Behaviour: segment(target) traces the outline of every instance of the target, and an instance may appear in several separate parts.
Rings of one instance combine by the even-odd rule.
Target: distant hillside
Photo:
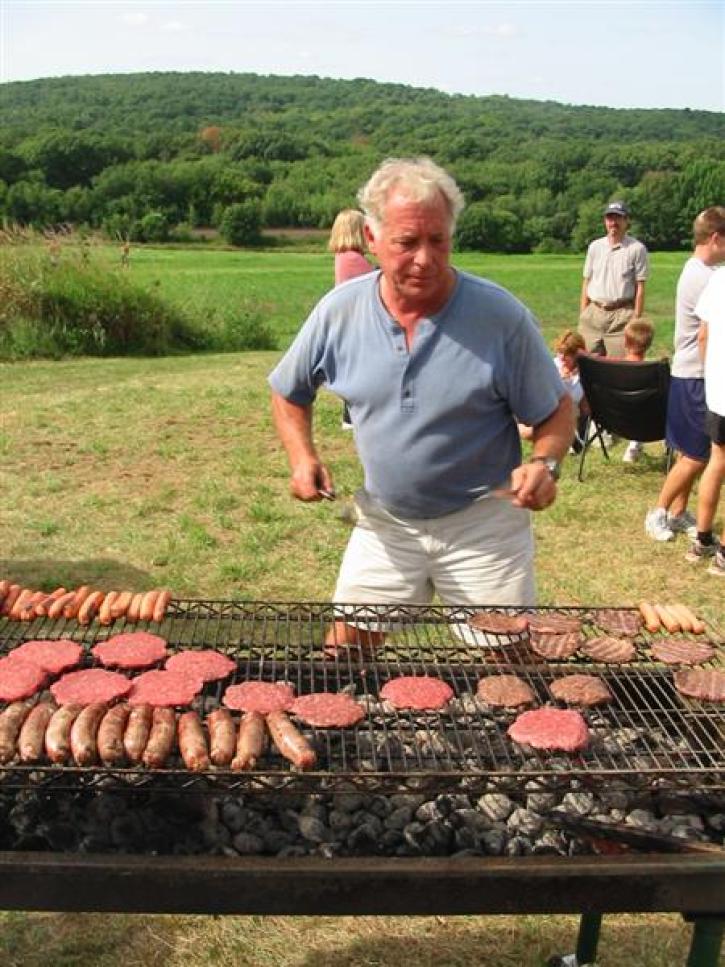
[[[253,242],[261,227],[328,227],[338,209],[354,203],[355,192],[379,160],[391,154],[428,154],[455,173],[470,203],[460,225],[460,246],[516,251],[580,248],[599,228],[602,203],[616,193],[629,199],[636,214],[636,230],[654,248],[675,248],[688,238],[691,219],[701,207],[725,200],[725,115],[687,110],[619,110],[497,97],[471,97],[359,79],[351,81],[245,74],[149,73],[56,78],[3,85],[0,101],[0,213],[8,220],[39,225],[70,221],[141,239],[160,240],[174,232],[183,237],[191,226],[241,224],[237,240]]]

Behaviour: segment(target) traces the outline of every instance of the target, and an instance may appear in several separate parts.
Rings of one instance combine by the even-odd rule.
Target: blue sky
[[[364,77],[467,94],[507,94],[513,97],[618,107],[667,107],[725,111],[725,0],[647,2],[580,0],[573,2],[515,2],[395,0],[330,0],[326,3],[303,0],[159,0],[152,2],[121,0],[0,0],[0,81],[10,81],[62,75],[177,70],[225,71],[346,78]]]

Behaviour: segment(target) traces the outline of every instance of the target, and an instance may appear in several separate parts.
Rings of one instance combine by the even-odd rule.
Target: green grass
[[[44,588],[82,583],[139,589],[166,584],[184,596],[275,600],[323,600],[329,597],[349,531],[333,503],[305,506],[289,499],[286,462],[272,430],[265,378],[280,352],[0,364],[0,576]],[[540,964],[548,955],[572,950],[577,925],[572,917],[349,918],[141,917],[1,914],[0,963],[33,967],[42,963],[204,967],[224,962],[252,967],[396,967],[413,959],[423,967],[489,964],[499,967]],[[567,460],[557,504],[535,518],[539,591],[541,603],[606,605],[634,602],[640,597],[683,600],[711,620],[722,623],[722,588],[699,567],[684,562],[684,540],[657,546],[643,537],[642,521],[662,482],[662,448],[652,445],[642,465],[622,466],[620,444],[610,465],[593,452],[585,484],[576,482],[574,461]],[[161,276],[171,298],[246,299],[252,282],[264,296],[281,345],[286,344],[315,297],[327,287],[331,269],[329,256],[134,250],[131,271],[149,283]],[[581,260],[573,258],[460,256],[456,263],[507,284],[538,311],[548,337],[576,321]],[[644,967],[683,962],[688,929],[677,916],[607,917],[598,962],[604,967],[626,963]],[[354,491],[361,479],[351,437],[339,428],[340,402],[323,392],[319,399],[317,439],[343,498]],[[650,299],[662,346],[668,348],[674,283],[683,257],[655,257]]]

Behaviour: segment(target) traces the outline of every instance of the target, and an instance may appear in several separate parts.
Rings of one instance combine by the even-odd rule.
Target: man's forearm
[[[588,284],[589,280],[585,278],[583,281],[582,286],[580,298],[580,314],[584,311],[588,305],[590,301],[588,294]]]
[[[575,414],[572,400],[567,392],[561,397],[557,409],[544,421],[533,428],[533,455],[553,457],[558,461],[562,460],[567,453],[574,437],[575,425]]]
[[[644,282],[637,282],[636,287],[634,305],[634,313],[635,317],[640,317],[644,311],[645,293],[645,286]]]
[[[290,465],[293,468],[303,461],[309,461],[317,458],[312,436],[312,406],[303,406],[289,401],[277,393],[272,393],[272,412],[277,432],[287,454]]]

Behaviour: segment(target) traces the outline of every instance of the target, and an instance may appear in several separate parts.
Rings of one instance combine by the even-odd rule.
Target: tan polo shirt
[[[619,244],[611,246],[607,236],[594,240],[588,247],[583,270],[583,278],[588,279],[587,294],[590,300],[603,303],[612,303],[621,300],[634,300],[635,294],[636,282],[646,280],[648,276],[648,253],[643,243],[631,236],[625,235]]]

